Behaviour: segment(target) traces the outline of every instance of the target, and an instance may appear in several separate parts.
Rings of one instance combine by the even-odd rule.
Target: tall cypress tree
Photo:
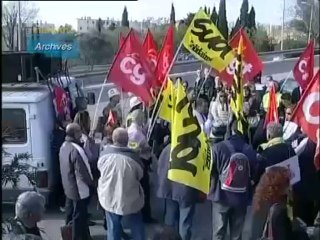
[[[247,25],[249,29],[256,29],[255,15],[255,11],[254,7],[251,7],[248,17],[248,25]]]
[[[176,23],[175,18],[175,9],[173,4],[172,2],[170,17],[170,24],[175,24]]]
[[[241,27],[240,18],[238,18],[235,25],[232,29],[230,34],[230,38],[234,37],[233,36],[240,28]]]
[[[209,6],[207,11],[209,12],[207,13],[209,17],[211,14],[211,10]]]
[[[226,14],[226,1],[224,0],[220,0],[219,9],[217,24],[217,26],[221,33],[224,37],[227,41],[228,39],[228,26]]]
[[[123,11],[122,16],[121,26],[126,27],[130,28],[129,27],[128,12],[126,6],[125,6]]]
[[[204,11],[207,15],[208,14],[207,7],[205,5],[204,10]]]
[[[218,16],[218,14],[217,14],[215,6],[214,6],[210,17],[212,22],[215,24],[217,24]]]
[[[249,5],[248,0],[243,0],[240,11],[240,22],[242,27],[246,27],[248,24],[248,17]]]

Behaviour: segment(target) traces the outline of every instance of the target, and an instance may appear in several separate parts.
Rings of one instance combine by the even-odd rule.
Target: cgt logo
[[[139,57],[138,54],[129,54],[129,55],[123,58],[120,63],[120,67],[121,71],[125,74],[130,75],[130,80],[136,85],[141,85],[145,83],[146,77],[144,73],[142,72],[142,68],[141,63],[137,62],[139,61]]]
[[[313,92],[307,96],[302,106],[306,121],[311,124],[315,125],[319,125],[320,123],[320,116],[316,116],[311,113],[311,109],[313,105],[319,103],[320,101],[320,93],[318,92]]]

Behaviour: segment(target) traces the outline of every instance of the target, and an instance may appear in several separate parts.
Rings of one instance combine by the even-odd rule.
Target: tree
[[[217,26],[221,33],[227,41],[228,39],[228,26],[226,14],[226,1],[224,0],[220,0],[219,9],[218,19],[217,22]]]
[[[175,18],[175,9],[173,4],[172,2],[170,17],[170,22],[171,24],[175,24],[176,23]]]
[[[237,31],[238,33],[238,31],[241,27],[240,18],[237,18],[236,24],[235,25],[232,29],[230,34],[230,38],[232,38]]]
[[[217,14],[215,6],[214,6],[210,17],[212,22],[215,24],[217,23],[218,18],[218,14]]]
[[[208,13],[208,11],[206,5],[204,8],[204,11],[207,15]]]
[[[65,26],[60,25],[57,31],[59,33],[76,33],[76,32],[72,27],[72,25],[68,24],[63,25]]]
[[[294,8],[294,19],[290,22],[290,26],[295,28],[298,31],[308,34],[310,26],[311,10],[312,9],[313,14],[311,28],[311,37],[314,38],[319,39],[319,1],[311,0],[297,0],[296,4]]]
[[[97,22],[97,29],[100,34],[103,29],[103,22],[100,17]]]
[[[263,27],[263,26],[258,24],[256,33],[255,34],[253,37],[253,41],[255,48],[258,52],[262,52],[273,51],[274,49],[274,48],[270,40],[266,31]]]
[[[248,15],[249,5],[248,0],[243,0],[242,5],[240,11],[240,23],[242,27],[246,27],[248,23]]]
[[[130,28],[129,27],[128,12],[126,6],[125,6],[123,11],[122,16],[121,26],[126,27]]]
[[[116,24],[113,22],[111,22],[108,28],[109,30],[114,31],[116,28]]]
[[[207,15],[210,16],[211,14],[211,10],[209,6],[207,12],[208,12]]]
[[[255,14],[255,10],[253,6],[252,6],[249,13],[248,18],[248,24],[247,26],[250,30],[251,28],[256,29]]]
[[[2,30],[3,28],[2,35],[5,43],[9,50],[15,50],[16,45],[15,42],[15,37],[14,37],[17,32],[18,25],[19,21],[19,1],[11,1],[3,4],[2,19]],[[29,1],[20,1],[20,17],[22,25],[32,22],[36,17],[40,9],[33,3]]]
[[[195,13],[188,13],[186,19],[185,17],[184,21],[187,27],[188,26],[191,24],[191,23],[195,15]]]

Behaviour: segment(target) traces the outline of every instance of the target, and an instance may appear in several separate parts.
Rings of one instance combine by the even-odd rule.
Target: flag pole
[[[183,44],[184,38],[183,38],[179,45],[171,63],[166,74],[163,82],[159,92],[157,98],[154,109],[151,116],[151,122],[148,128],[147,135],[148,141],[151,135],[151,131],[152,131],[154,127],[156,122],[156,118],[158,117],[160,111],[161,105],[162,107],[162,101],[157,111],[157,106],[159,103],[160,98],[162,93],[164,89],[165,84],[167,81],[168,76],[174,64],[180,50]]]
[[[121,98],[121,113],[122,123],[121,123],[122,125],[124,121],[125,123],[124,114],[124,102],[123,89],[121,88],[120,96]]]
[[[293,71],[291,70],[287,76],[281,87],[282,88],[278,91],[281,92],[282,91],[287,82]]]

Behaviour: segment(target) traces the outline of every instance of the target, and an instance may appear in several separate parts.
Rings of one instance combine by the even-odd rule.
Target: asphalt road
[[[293,68],[296,62],[297,62],[297,58],[293,58],[295,59],[286,59],[280,62],[265,62],[264,67],[263,75],[271,75],[281,73],[290,72]],[[88,86],[102,84],[106,76],[104,75],[98,75],[94,76],[91,76],[78,78],[78,80],[82,83],[83,81],[83,86],[86,87]],[[190,64],[176,65],[174,66],[171,72],[172,73],[181,73],[186,72],[195,71],[201,67],[201,63],[188,63]],[[315,66],[319,66],[319,55],[318,55],[316,56],[315,57]]]

